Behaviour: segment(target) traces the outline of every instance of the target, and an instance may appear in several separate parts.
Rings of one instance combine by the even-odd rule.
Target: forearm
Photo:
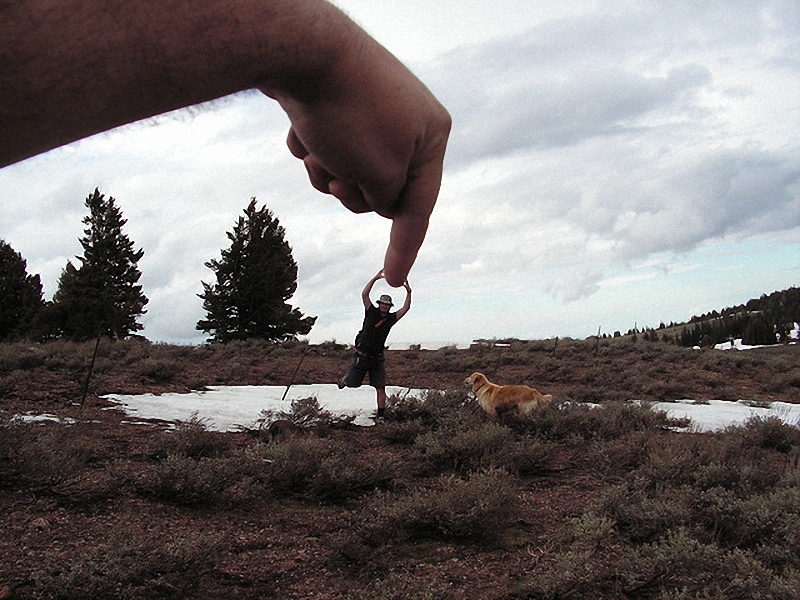
[[[347,55],[341,48],[360,43],[363,32],[335,7],[322,0],[114,0],[94,3],[77,0],[28,0],[5,4],[0,11],[0,90],[0,167],[47,150],[114,127],[251,88],[259,88],[301,99],[320,89],[320,82],[339,70],[335,63]]]
[[[365,286],[362,291],[362,301],[365,307],[369,307],[372,304],[370,296],[373,287],[376,281],[382,277],[382,271],[376,274]]]
[[[314,188],[332,195],[353,212],[373,211],[394,220],[382,272],[391,287],[402,285],[422,244],[441,184],[444,155],[451,126],[450,115],[423,84],[390,53],[326,0],[21,0],[0,2],[0,167],[105,130],[190,105],[194,105],[246,89],[258,89],[279,101],[292,123],[287,141],[292,154],[303,160]]]
[[[403,317],[407,314],[410,309],[411,305],[411,289],[406,287],[406,295],[405,300],[403,305],[397,312],[397,321]]]

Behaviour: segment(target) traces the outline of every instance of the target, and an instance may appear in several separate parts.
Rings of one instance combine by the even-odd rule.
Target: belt
[[[371,354],[366,353],[357,348],[354,348],[354,352],[360,356],[367,358],[379,358],[383,357],[383,353]]]

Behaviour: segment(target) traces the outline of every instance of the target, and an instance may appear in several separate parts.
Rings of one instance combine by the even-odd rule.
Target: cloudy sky
[[[450,110],[454,123],[440,196],[426,241],[409,279],[414,289],[412,312],[394,328],[390,343],[467,343],[476,338],[579,336],[677,321],[800,284],[800,4],[795,1],[455,0],[338,0],[337,4],[410,67]],[[144,333],[150,340],[193,344],[205,340],[193,326],[204,314],[198,294],[214,274],[203,264],[229,245],[226,236],[252,196],[272,210],[283,226],[299,267],[299,286],[291,304],[318,318],[310,340],[351,342],[363,316],[359,291],[381,266],[390,224],[376,215],[353,215],[309,186],[303,166],[284,147],[288,121],[275,103],[253,91],[102,134],[0,170],[0,236],[26,258],[29,272],[40,274],[49,300],[65,263],[81,252],[83,201],[95,188],[117,199],[127,221],[125,232],[146,253],[139,264],[148,305]]]

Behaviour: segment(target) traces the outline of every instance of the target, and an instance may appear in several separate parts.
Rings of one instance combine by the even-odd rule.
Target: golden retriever
[[[498,409],[507,408],[516,406],[519,414],[528,414],[534,407],[547,405],[553,400],[551,395],[544,395],[534,389],[524,385],[497,385],[490,382],[482,373],[477,372],[468,377],[465,381],[475,394],[480,405],[488,415],[492,417],[496,416]]]

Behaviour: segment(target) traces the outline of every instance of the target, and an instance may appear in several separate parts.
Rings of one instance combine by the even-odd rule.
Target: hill
[[[642,336],[647,340],[678,344],[685,347],[701,346],[706,347],[739,339],[746,345],[773,345],[790,341],[800,319],[800,289],[793,287],[786,290],[775,292],[733,307],[729,307],[690,317],[688,322],[670,322],[667,326],[662,322],[657,329],[651,328],[629,330],[625,335],[632,336]]]

